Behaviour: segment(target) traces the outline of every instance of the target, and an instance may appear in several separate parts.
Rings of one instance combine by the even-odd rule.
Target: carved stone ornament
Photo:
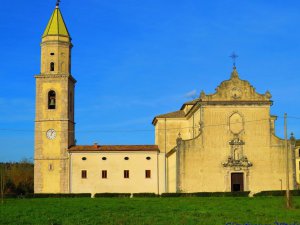
[[[244,145],[245,143],[245,142],[241,140],[237,137],[237,138],[232,139],[234,140],[229,141],[229,144],[232,145]]]
[[[204,125],[202,121],[200,122],[199,123],[199,133],[202,134]]]
[[[232,100],[235,104],[239,104],[239,102],[257,102],[266,103],[270,102],[271,97],[272,97],[270,93],[268,91],[264,94],[257,93],[255,89],[248,81],[240,79],[237,71],[235,67],[234,68],[231,74],[231,78],[228,80],[223,81],[216,89],[216,92],[213,94],[206,94],[203,92],[201,92],[200,97],[203,101],[227,101],[232,102]]]
[[[229,156],[226,162],[222,163],[223,166],[226,167],[243,168],[247,168],[252,167],[252,163],[249,161],[248,161],[247,157],[243,157],[239,160],[235,160],[230,156]]]
[[[231,155],[229,156],[228,157],[227,161],[222,163],[223,167],[230,167],[235,169],[233,170],[240,170],[244,168],[246,168],[246,169],[252,166],[252,164],[248,159],[243,153],[243,145],[246,143],[240,139],[236,136],[233,140],[229,141],[229,143],[231,147]]]
[[[176,140],[177,144],[178,147],[181,143],[182,141],[182,139],[181,134],[179,131],[178,136]]]
[[[206,96],[204,91],[202,90],[200,94],[200,99],[204,99],[205,97]]]
[[[242,95],[242,91],[237,87],[235,87],[231,89],[231,96],[232,98],[238,100],[236,99],[240,99]]]
[[[268,91],[266,91],[265,96],[269,99],[273,98],[272,97],[271,93]]]

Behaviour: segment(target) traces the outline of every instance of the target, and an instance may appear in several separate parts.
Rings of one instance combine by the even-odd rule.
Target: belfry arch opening
[[[48,109],[56,109],[56,95],[55,91],[52,90],[48,92]]]

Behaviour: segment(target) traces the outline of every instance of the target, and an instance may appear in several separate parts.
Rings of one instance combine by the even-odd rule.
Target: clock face
[[[56,131],[53,129],[49,129],[46,133],[47,138],[51,140],[55,139],[56,135]]]

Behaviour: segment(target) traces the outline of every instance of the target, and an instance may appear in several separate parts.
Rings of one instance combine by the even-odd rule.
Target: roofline
[[[71,146],[66,150],[69,152],[160,152],[158,145],[73,145],[75,146]],[[109,150],[109,147],[113,148],[115,147],[119,147],[121,148],[126,146],[128,149],[115,149]],[[73,149],[71,148],[81,147],[84,149]],[[134,148],[138,148],[141,147],[141,149],[130,149],[131,148],[130,147]],[[142,149],[142,147],[147,147],[150,149]],[[101,147],[105,147],[108,149],[101,149]]]
[[[94,149],[78,150],[72,150],[68,149],[67,151],[71,153],[85,153],[89,152],[100,153],[106,152],[104,153],[122,152],[126,153],[135,152],[156,152],[160,153],[160,150],[159,149],[155,150],[154,149],[152,150],[108,150]]]
[[[190,103],[185,103],[181,106],[180,110],[183,110],[185,106],[190,105],[195,105],[199,102],[198,101],[201,101],[199,100],[195,103],[192,103],[188,104]]]
[[[206,105],[273,105],[273,101],[272,100],[250,101],[245,100],[239,101],[240,100],[232,101],[203,101],[200,99],[197,103],[191,104],[183,104],[183,105],[180,110],[183,110],[183,107],[186,105],[193,105],[193,107],[186,113],[185,117],[181,118],[174,118],[177,119],[183,119],[189,116],[190,112],[197,106]],[[159,117],[157,116],[152,120],[152,124],[155,126]],[[172,117],[168,118],[161,117],[163,118],[160,119],[172,119]]]
[[[158,116],[154,117],[154,119],[152,120],[152,124],[155,125],[156,125],[156,124],[159,118],[160,119],[164,119],[168,120],[173,119],[178,120],[182,120],[186,119],[186,115],[185,117],[159,117]]]
[[[176,152],[176,147],[174,147],[174,148],[170,150],[170,151],[166,153],[166,157],[168,157],[172,155],[174,155],[172,154]]]

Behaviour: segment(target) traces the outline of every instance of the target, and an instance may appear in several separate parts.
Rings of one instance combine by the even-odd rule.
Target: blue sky
[[[238,53],[237,67],[241,78],[249,81],[262,94],[268,89],[273,97],[272,113],[279,116],[277,123],[277,134],[283,138],[283,115],[286,111],[290,117],[300,117],[299,95],[300,71],[300,1],[256,0],[247,1],[239,0],[216,0],[212,1],[192,0],[181,1],[167,0],[100,0],[62,0],[61,10],[72,38],[74,46],[72,54],[72,74],[77,79],[75,104],[76,128],[77,144],[91,144],[95,142],[102,144],[154,144],[154,131],[151,121],[155,115],[178,110],[183,103],[192,99],[188,93],[198,93],[202,90],[211,94],[221,81],[229,78],[232,68],[232,62],[229,56],[234,50]],[[14,0],[1,2],[0,27],[1,62],[0,123],[0,161],[13,161],[33,157],[35,90],[34,75],[40,73],[40,48],[41,36],[55,6],[55,0],[32,1]],[[296,136],[300,137],[300,119],[288,118],[288,132],[294,131]]]

